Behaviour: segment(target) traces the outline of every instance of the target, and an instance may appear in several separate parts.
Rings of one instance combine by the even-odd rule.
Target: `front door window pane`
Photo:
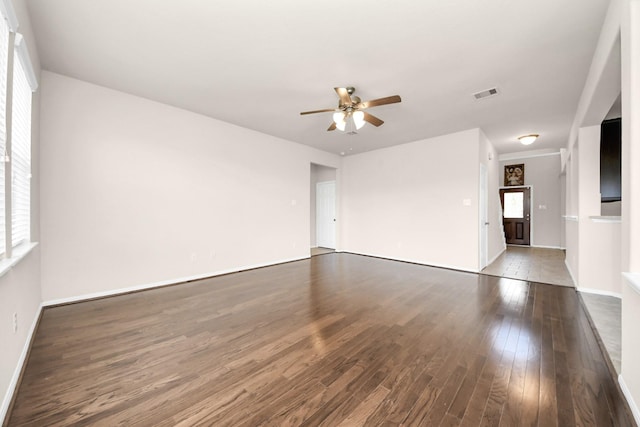
[[[523,210],[524,192],[511,192],[509,193],[504,193],[504,218],[523,218]]]

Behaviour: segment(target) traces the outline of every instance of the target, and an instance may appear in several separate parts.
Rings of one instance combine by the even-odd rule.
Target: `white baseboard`
[[[622,276],[625,278],[625,282],[631,289],[640,294],[640,273],[634,272],[622,272]]]
[[[458,266],[434,263],[428,263],[424,261],[402,258],[398,258],[382,255],[346,250],[341,252],[378,258],[394,261],[404,262],[421,265],[432,267],[444,268],[452,270],[474,273],[480,272],[476,269],[470,269]]]
[[[561,250],[566,249],[559,246],[555,246],[537,245],[531,245],[531,247],[536,248],[552,249],[556,249]]]
[[[21,373],[26,360],[35,331],[43,308],[49,306],[79,302],[92,299],[106,297],[165,286],[196,280],[204,279],[227,274],[280,264],[308,259],[310,256],[301,257],[282,260],[275,262],[250,265],[237,268],[179,278],[152,283],[81,295],[46,301],[40,304],[28,333],[20,356],[0,408],[0,421],[4,420],[7,415],[11,401],[16,390]]]
[[[488,261],[487,266],[491,265],[494,262],[505,252],[506,252],[506,247],[503,249],[492,258],[492,259]]]
[[[573,282],[575,287],[578,288],[578,282],[575,277],[566,259],[565,260],[564,262],[568,272]]]
[[[10,404],[17,387],[23,367],[26,362],[26,359],[29,352],[31,343],[40,317],[43,306],[44,305],[40,304],[26,337],[24,345],[5,395],[0,408],[0,422],[6,421]]]
[[[618,377],[618,381],[624,396],[628,403],[634,417],[636,424],[640,425],[640,411],[634,400],[632,395],[625,382],[621,373]]]
[[[227,274],[240,272],[253,269],[302,260],[311,258],[309,256],[281,260],[274,262],[251,265],[225,270],[200,274],[192,276],[177,278],[151,283],[93,293],[80,295],[45,301],[41,304],[45,307],[78,302],[94,299],[107,297],[166,286],[197,280],[205,279]]]
[[[576,288],[579,292],[598,295],[614,297],[620,299],[622,299],[622,294],[620,293],[589,288],[578,287]]]

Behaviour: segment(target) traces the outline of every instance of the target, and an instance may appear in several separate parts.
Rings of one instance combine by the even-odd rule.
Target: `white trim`
[[[79,295],[75,296],[45,301],[42,304],[44,307],[79,302],[92,299],[108,297],[123,294],[165,286],[178,284],[186,282],[210,278],[231,273],[235,273],[258,268],[265,267],[291,262],[309,259],[311,255],[302,257],[287,259],[274,262],[264,263],[246,266],[225,270],[179,278],[175,278],[152,283],[138,285],[88,294]]]
[[[22,34],[16,32],[15,43],[15,51],[20,59],[20,63],[22,66],[32,91],[32,93],[36,91],[38,87],[38,83],[36,75],[34,71],[26,43]]]
[[[9,271],[16,265],[38,245],[38,242],[30,242],[28,243],[24,243],[19,245],[13,249],[11,258],[5,258],[0,261],[0,277],[4,276]]]
[[[631,289],[640,294],[640,273],[623,272],[622,274]]]
[[[25,341],[23,348],[17,363],[12,377],[5,394],[0,411],[0,420],[8,421],[6,419],[11,401],[16,390],[24,364],[26,363],[26,359],[29,352],[32,340],[43,307],[41,303],[33,320]]]
[[[489,227],[490,223],[489,212],[489,195],[490,191],[489,186],[489,174],[487,166],[481,162],[479,163],[478,212],[479,225],[478,246],[478,266],[480,271],[490,265],[489,259],[487,259],[485,265],[482,265],[483,257],[488,258],[489,253]],[[484,193],[482,192],[483,188],[484,183]]]
[[[11,31],[15,33],[18,30],[19,24],[17,16],[11,0],[0,0],[0,10],[5,18]]]
[[[566,257],[564,262],[568,272],[574,284],[574,287],[578,288],[578,284],[577,280],[576,280],[568,262],[567,263]]]
[[[424,261],[405,258],[393,258],[389,256],[369,253],[357,252],[350,250],[339,251],[353,254],[378,258],[384,259],[392,261],[404,262],[421,265],[429,267],[445,268],[447,269],[473,273],[479,273],[478,269],[470,269],[458,266],[443,264],[432,263],[428,263]]]
[[[563,218],[567,221],[579,222],[578,221],[578,216],[572,215],[563,215],[562,218]]]
[[[621,373],[618,377],[618,381],[623,394],[626,399],[628,403],[634,418],[636,422],[636,424],[640,425],[640,411],[634,400],[632,395],[624,380],[624,379]]]
[[[506,247],[503,249],[495,256],[488,262],[487,266],[489,266],[499,258],[502,254],[506,252]]]
[[[502,186],[498,187],[499,190],[516,189],[532,189],[532,186],[530,185],[521,185],[517,186]]]
[[[621,216],[589,216],[589,218],[592,222],[597,223],[621,223]]]
[[[543,149],[539,150],[534,150],[519,152],[502,154],[498,156],[498,160],[502,161],[531,158],[548,156],[559,155],[562,153],[557,149]]]
[[[622,299],[622,294],[617,292],[605,291],[597,289],[589,288],[577,287],[576,289],[580,292],[590,294],[591,294],[614,297],[620,299]]]
[[[566,162],[569,154],[567,149],[565,148],[560,148],[559,153],[560,153],[561,161],[561,175],[565,175],[566,173]]]
[[[555,246],[539,245],[530,245],[530,247],[535,248],[553,249],[557,249],[561,250],[566,249],[559,246]]]

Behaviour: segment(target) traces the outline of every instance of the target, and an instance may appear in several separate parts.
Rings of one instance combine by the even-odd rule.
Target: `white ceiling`
[[[351,154],[477,127],[482,128],[500,153],[565,146],[609,0],[401,0],[397,1],[345,0],[302,1],[298,0],[242,0],[230,1],[182,0],[27,0],[41,61],[45,69],[182,108],[282,138],[333,152]],[[331,122],[331,113],[300,116],[299,111],[336,107],[338,99],[332,87],[356,86],[357,94],[364,100],[399,94],[403,103],[378,107],[368,110],[386,122],[379,129],[367,124],[356,136],[325,131]],[[501,93],[496,97],[476,102],[471,94],[497,85]],[[541,136],[533,146],[524,147],[515,142],[516,136],[538,132]]]

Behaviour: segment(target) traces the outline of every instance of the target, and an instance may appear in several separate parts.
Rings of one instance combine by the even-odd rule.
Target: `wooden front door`
[[[503,215],[503,227],[507,244],[526,245],[530,245],[530,189],[521,187],[512,189],[501,189],[500,192]]]

